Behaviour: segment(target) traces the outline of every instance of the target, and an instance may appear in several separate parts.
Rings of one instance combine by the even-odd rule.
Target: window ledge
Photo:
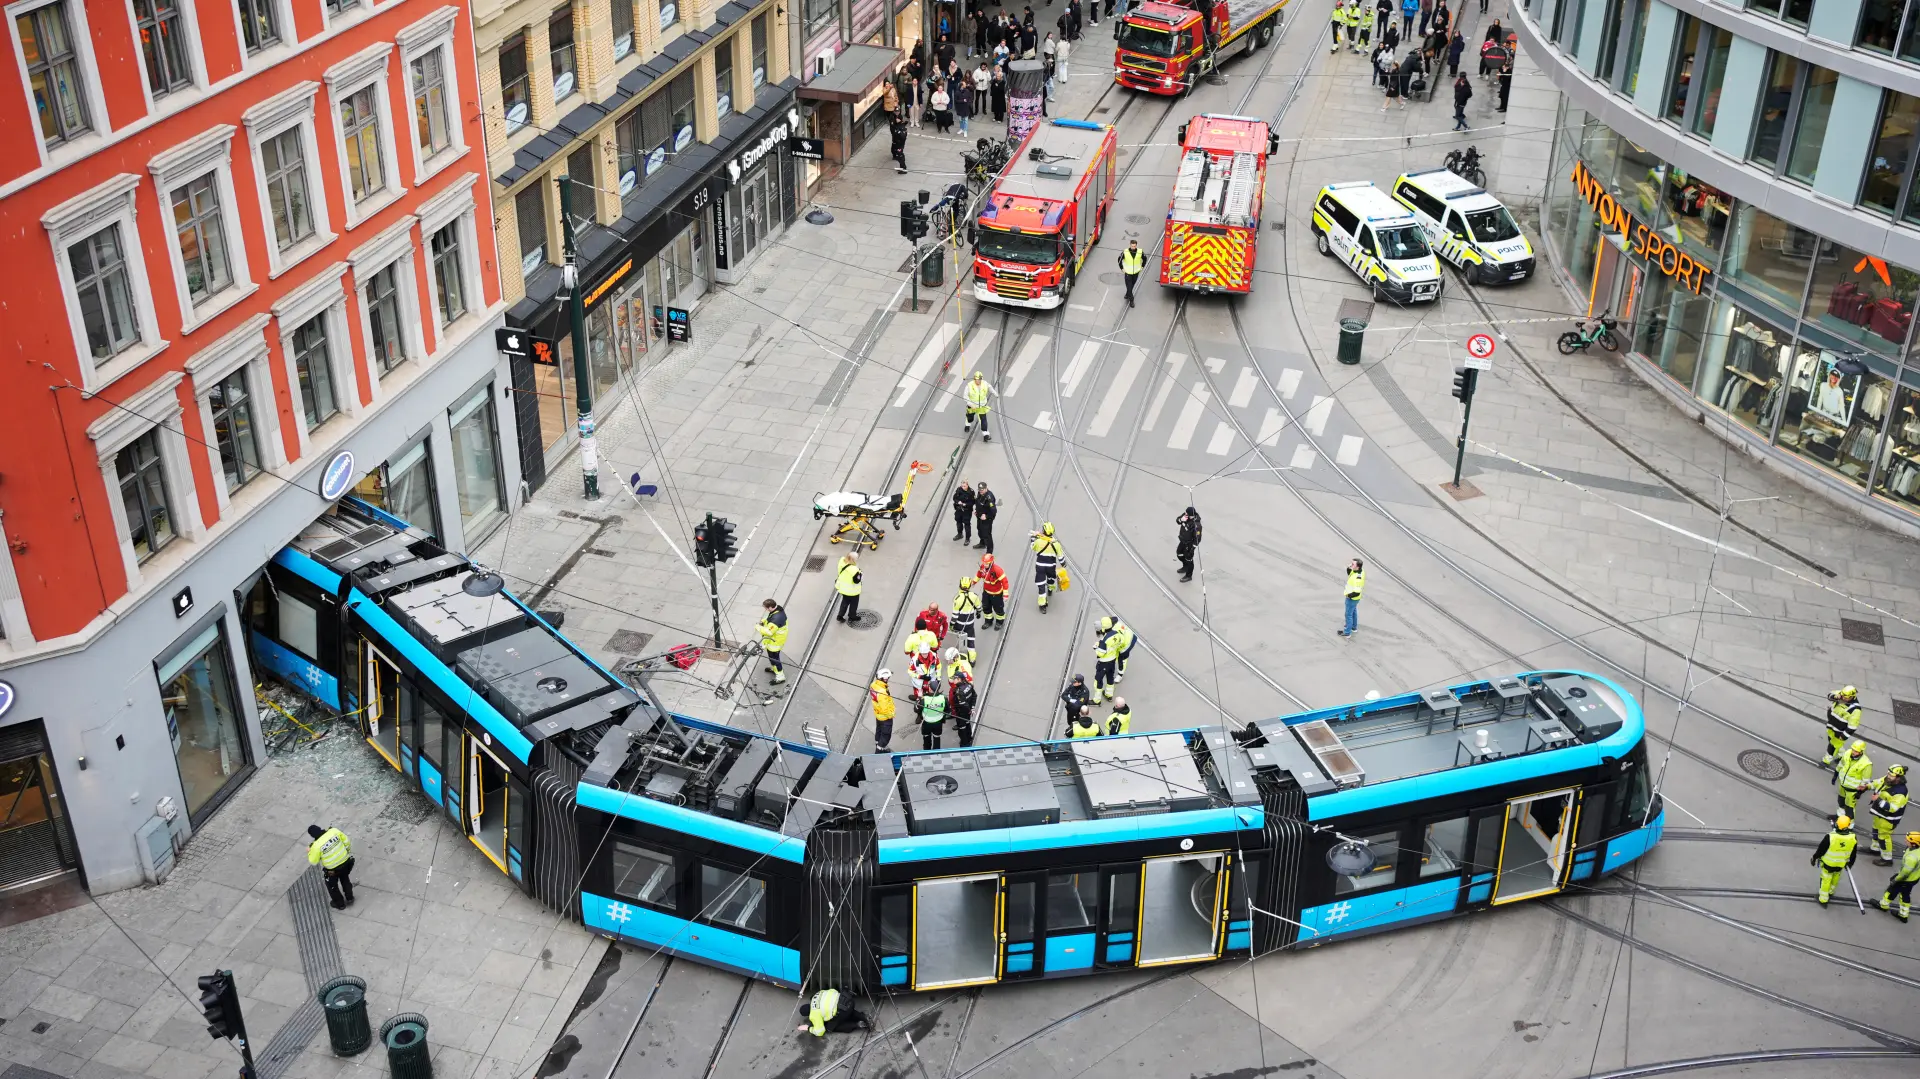
[[[414,186],[422,186],[454,164],[464,159],[466,155],[466,148],[456,145],[450,145],[435,156],[422,162]]]
[[[206,86],[196,84],[172,91],[153,101],[148,115],[155,119],[163,118],[186,110],[207,100],[212,96]]]
[[[250,53],[246,52],[244,43],[241,44],[243,70],[251,72],[265,69],[293,56],[300,51],[300,42],[283,37],[280,42],[272,46]]]
[[[483,320],[480,313],[470,309],[451,322],[437,325],[437,342],[441,347],[427,359],[428,364],[457,350]]]
[[[107,134],[96,129],[85,134],[44,150],[42,155],[45,167],[58,170],[72,164],[104,147],[108,141]]]
[[[315,234],[285,250],[277,253],[275,257],[277,264],[269,274],[270,280],[278,278],[299,266],[314,255],[320,252],[339,237],[330,231]]]
[[[388,188],[359,203],[354,203],[350,195],[348,199],[349,205],[346,212],[346,226],[348,230],[354,229],[401,199],[405,192],[402,188]]]
[[[99,393],[127,374],[135,370],[167,349],[172,342],[161,340],[151,345],[134,348],[92,368],[90,374],[85,380],[85,392],[91,396]]]
[[[227,290],[203,303],[195,306],[191,316],[183,320],[181,331],[183,335],[190,334],[258,291],[259,285],[249,282],[242,286],[230,286]]]

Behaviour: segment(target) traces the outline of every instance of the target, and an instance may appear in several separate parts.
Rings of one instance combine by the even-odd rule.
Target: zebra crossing
[[[1062,343],[1057,387],[1048,384],[1051,370],[1043,361],[1055,347],[1049,334],[1033,333],[1007,361],[997,389],[994,410],[1043,433],[1064,433],[1068,416],[1081,428],[1072,435],[1090,447],[1129,434],[1123,420],[1135,414],[1142,394],[1146,395],[1137,449],[1151,453],[1155,447],[1209,470],[1258,446],[1273,464],[1296,471],[1311,470],[1323,459],[1319,446],[1342,468],[1360,464],[1367,441],[1361,434],[1328,430],[1336,415],[1336,403],[1303,364],[1270,371],[1272,388],[1249,360],[1169,351],[1156,362],[1144,346],[1071,335]],[[961,406],[965,382],[976,369],[991,372],[1002,344],[997,329],[980,329],[961,340],[959,325],[945,322],[922,345],[897,382],[882,425],[903,427],[910,423],[924,392],[933,394],[932,412],[946,413]],[[958,349],[958,360],[936,375],[940,360]],[[1056,388],[1060,402],[1074,401],[1063,417],[1054,410]],[[1292,423],[1289,413],[1298,418],[1300,431],[1281,445]]]

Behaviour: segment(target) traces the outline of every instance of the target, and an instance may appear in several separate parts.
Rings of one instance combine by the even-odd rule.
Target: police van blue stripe
[[[771,857],[796,864],[804,862],[804,840],[728,819],[678,807],[642,795],[617,791],[583,782],[576,787],[576,804],[618,817],[713,841],[761,856]]]
[[[881,865],[954,858],[1002,856],[1018,852],[1099,845],[1175,837],[1194,837],[1196,844],[1215,843],[1232,845],[1234,833],[1244,830],[1258,831],[1264,824],[1264,810],[1257,807],[1228,807],[1166,814],[1079,821],[881,840],[877,857]]]

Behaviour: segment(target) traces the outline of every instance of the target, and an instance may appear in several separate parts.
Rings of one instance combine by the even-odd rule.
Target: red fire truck
[[[1034,127],[984,196],[975,229],[974,294],[979,301],[1042,309],[1056,308],[1066,300],[1092,246],[1097,242],[1115,190],[1116,137],[1112,126],[1071,119],[1052,119]]]
[[[1232,46],[1244,39],[1247,52],[1269,45],[1278,29],[1286,0],[1149,0],[1128,12],[1116,32],[1115,79],[1124,86],[1163,95],[1175,95],[1191,89],[1199,75],[1212,70],[1234,53]]]
[[[1204,292],[1249,293],[1252,287],[1268,157],[1277,148],[1277,138],[1262,119],[1234,115],[1200,114],[1179,129],[1182,156],[1163,238],[1160,284]]]

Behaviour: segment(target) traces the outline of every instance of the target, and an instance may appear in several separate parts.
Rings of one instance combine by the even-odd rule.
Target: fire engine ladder
[[[1222,220],[1250,223],[1254,187],[1258,180],[1258,167],[1256,155],[1246,152],[1236,152],[1234,156],[1221,208]]]

